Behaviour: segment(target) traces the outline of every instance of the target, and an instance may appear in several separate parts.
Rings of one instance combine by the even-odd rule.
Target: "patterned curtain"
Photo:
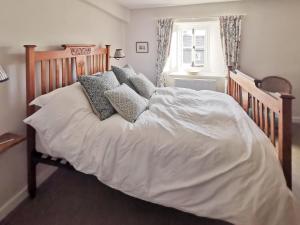
[[[166,78],[163,73],[164,68],[166,64],[170,51],[171,42],[172,36],[173,25],[174,23],[173,19],[159,19],[157,22],[157,35],[158,47],[157,51],[156,70],[156,85],[159,86],[165,86],[166,82]]]
[[[222,16],[219,18],[220,22],[220,28],[222,44],[224,54],[227,67],[228,66],[232,66],[234,70],[235,69],[239,69],[239,58],[240,48],[241,32],[242,20],[242,16]]]

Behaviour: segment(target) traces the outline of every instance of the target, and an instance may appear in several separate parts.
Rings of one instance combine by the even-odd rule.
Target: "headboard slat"
[[[54,83],[53,74],[53,60],[49,60],[49,92],[53,91],[53,81]]]
[[[98,65],[99,55],[95,55],[95,67],[97,71],[100,71],[99,64]]]
[[[106,71],[110,70],[110,56],[111,55],[107,54],[104,56],[106,57],[104,63],[105,61],[105,69]],[[106,45],[107,52],[110,52],[110,45]]]
[[[102,58],[101,55],[99,55],[98,60],[99,71],[102,71],[101,62]]]
[[[95,55],[92,55],[91,58],[91,69],[92,73],[95,73],[96,71],[95,67],[94,60]]]
[[[67,79],[66,70],[67,68],[66,63],[66,59],[64,58],[61,59],[62,69],[62,87],[68,86],[67,85]]]
[[[59,64],[59,60],[57,59],[55,59],[55,67],[56,79],[55,77],[56,81],[56,87],[54,88],[59,88],[60,86],[60,75]]]
[[[264,130],[265,134],[269,137],[269,117],[270,111],[268,107],[266,107],[264,111],[264,122],[265,120],[264,126]]]
[[[104,58],[105,57],[101,56],[101,71],[104,71],[104,66],[105,68],[104,63]]]
[[[270,116],[271,127],[270,130],[271,128],[270,135],[270,139],[274,146],[275,144],[275,114],[272,110]]]
[[[46,68],[45,68],[46,66],[45,61],[41,61],[41,90],[42,94],[43,94],[47,93],[46,82]]]

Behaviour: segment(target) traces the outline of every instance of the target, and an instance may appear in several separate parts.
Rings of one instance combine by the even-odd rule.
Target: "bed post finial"
[[[24,46],[26,50],[26,98],[27,116],[29,116],[33,114],[35,110],[34,106],[29,106],[29,104],[35,97],[35,45],[24,45]],[[33,159],[33,157],[35,150],[35,131],[31,126],[27,125],[27,171],[28,191],[30,195],[31,198],[34,198],[36,193],[36,164]]]
[[[228,68],[227,83],[226,88],[227,90],[226,91],[228,95],[232,95],[231,92],[231,81],[230,74],[232,70],[233,72],[233,67],[231,66],[226,67]]]
[[[106,55],[106,71],[109,71],[110,69],[110,49],[111,45],[106,45],[107,54]]]
[[[36,45],[24,45],[24,46],[26,50],[26,91],[27,97],[26,95],[27,111],[27,116],[30,116],[33,112],[33,107],[29,106],[29,104],[35,97],[35,51]]]

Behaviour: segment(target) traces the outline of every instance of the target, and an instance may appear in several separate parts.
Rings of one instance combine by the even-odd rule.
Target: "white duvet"
[[[92,112],[87,102],[82,100],[82,93],[79,84],[77,89],[72,91],[72,95],[58,97],[25,121],[35,127],[48,153],[53,156],[65,158],[78,170],[88,174],[93,174],[102,182],[129,195],[148,201],[175,208],[203,217],[208,217],[223,220],[240,225],[291,225],[300,224],[297,217],[300,212],[297,207],[293,195],[286,186],[283,174],[275,153],[275,149],[265,135],[252,121],[235,101],[230,97],[221,93],[206,91],[196,91],[185,89],[168,88],[158,89],[156,94],[150,100],[149,110],[145,111],[134,124],[129,123],[117,114],[106,120],[101,122]],[[75,95],[81,100],[71,102]],[[76,109],[69,113],[70,108]]]

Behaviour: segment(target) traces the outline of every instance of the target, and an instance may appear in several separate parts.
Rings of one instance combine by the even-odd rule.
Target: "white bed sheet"
[[[286,186],[283,174],[272,145],[264,134],[231,97],[221,93],[206,91],[197,92],[192,90],[177,88],[158,89],[156,94],[151,98],[149,110],[145,111],[134,124],[129,123],[117,114],[106,120],[100,122],[96,116],[89,114],[83,119],[68,122],[64,129],[59,130],[55,138],[43,137],[43,129],[39,134],[44,140],[37,142],[37,149],[52,156],[65,158],[79,171],[89,174],[93,174],[102,182],[129,195],[148,201],[175,208],[200,216],[219,219],[241,225],[294,225],[299,224],[299,208],[293,195]]]

